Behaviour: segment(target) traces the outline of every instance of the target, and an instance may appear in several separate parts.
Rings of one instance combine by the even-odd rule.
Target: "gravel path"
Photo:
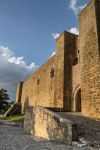
[[[25,133],[23,129],[18,127],[14,126],[7,125],[5,121],[1,120],[0,121],[0,150],[100,150],[99,148],[92,148],[88,146],[80,145],[79,142],[77,147],[77,144],[73,144],[73,146],[70,146],[55,142],[46,141],[42,141],[38,139],[33,138],[32,136]]]
[[[0,125],[5,125],[7,123],[5,121],[0,119]]]
[[[73,147],[69,146],[63,144],[45,141],[41,141],[33,139],[33,137],[24,133],[23,129],[18,127],[6,125],[2,124],[1,126],[0,124],[0,150],[72,150],[72,148]],[[0,122],[2,122],[1,120]]]

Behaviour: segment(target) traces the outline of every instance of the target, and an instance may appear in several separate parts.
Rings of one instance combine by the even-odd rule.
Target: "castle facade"
[[[26,105],[34,106],[38,105],[52,109],[56,110],[72,112],[80,112],[84,115],[92,117],[100,118],[100,0],[91,0],[87,6],[79,15],[79,36],[76,35],[69,32],[65,31],[57,38],[56,43],[56,54],[52,57],[26,80],[24,82],[20,82],[17,87],[16,102],[20,102],[22,106],[22,114],[24,111]]]

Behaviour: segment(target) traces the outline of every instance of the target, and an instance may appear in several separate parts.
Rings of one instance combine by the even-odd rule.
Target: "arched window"
[[[54,68],[52,68],[50,72],[50,77],[53,78],[54,76]]]
[[[75,90],[74,95],[74,111],[79,112],[81,112],[81,88],[79,87]]]

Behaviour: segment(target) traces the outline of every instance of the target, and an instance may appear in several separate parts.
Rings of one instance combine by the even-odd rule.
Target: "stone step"
[[[58,114],[65,118],[69,119],[71,121],[76,124],[77,124],[79,140],[77,144],[76,143],[76,147],[85,149],[85,146],[89,146],[87,147],[91,149],[90,150],[94,149],[95,150],[100,150],[100,120],[93,119],[89,118],[86,117],[81,115],[82,114],[76,113],[60,112],[58,112]]]
[[[21,114],[21,105],[19,103],[15,103],[12,105],[11,106],[4,115],[4,117],[6,117],[12,115]]]
[[[90,150],[90,146],[89,148],[88,144],[82,143],[78,141],[79,142],[73,142],[72,144],[75,150]]]

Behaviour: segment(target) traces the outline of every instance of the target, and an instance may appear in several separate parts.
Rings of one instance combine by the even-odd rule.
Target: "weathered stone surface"
[[[60,143],[47,141],[45,140],[36,139],[36,138],[29,135],[24,132],[22,128],[20,128],[13,126],[4,125],[0,125],[0,150],[73,150],[73,147],[71,146]]]
[[[80,51],[80,56],[81,74],[81,82],[82,96],[82,113],[89,116],[100,118],[100,49],[99,45],[100,39],[98,36],[99,32],[98,31],[98,27],[97,22],[98,24],[100,19],[97,20],[97,15],[98,17],[97,11],[99,14],[100,8],[100,1],[98,0],[91,0],[91,1],[84,11],[83,10],[79,16],[79,30],[80,34],[79,35],[79,47],[78,47]]]
[[[78,146],[78,142],[74,142],[73,144],[69,146],[69,145],[62,144],[62,143],[45,140],[36,138],[25,133],[22,128],[17,127],[13,126],[5,125],[1,124],[3,125],[0,125],[0,150],[84,150],[82,149],[87,150],[99,150],[99,146],[98,149],[96,143],[94,143],[96,144],[92,147],[89,146],[85,148],[81,147]],[[96,147],[94,147],[95,145]]]
[[[33,107],[27,107],[26,111],[25,111],[24,124],[24,129],[26,133],[31,134],[31,130],[33,129]]]
[[[18,83],[17,87],[16,96],[16,103],[20,102],[20,101],[22,97],[22,92],[23,86],[23,82],[19,82],[21,83]]]
[[[28,110],[30,108],[26,109],[25,120],[25,125],[24,127],[26,132],[30,133],[35,136],[41,138],[47,139],[53,141],[61,142],[69,144],[71,144],[73,140],[77,140],[77,126],[75,125],[70,121],[61,117],[57,114],[39,106],[35,107],[33,107],[33,112]],[[31,109],[32,111],[32,108]]]
[[[78,134],[79,139],[78,137],[79,144],[82,144],[89,145],[95,148],[100,148],[100,120],[89,118],[81,115],[83,114],[79,113],[81,114],[77,113],[59,112],[59,113],[61,116],[70,120],[74,123],[77,124]]]

